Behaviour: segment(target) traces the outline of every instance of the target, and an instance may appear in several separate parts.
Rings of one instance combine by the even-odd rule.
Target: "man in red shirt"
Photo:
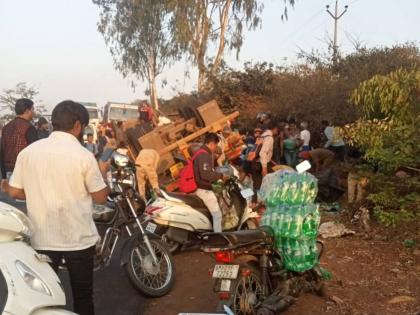
[[[0,163],[2,174],[2,178],[7,178],[7,175],[13,172],[18,154],[30,144],[38,140],[37,129],[29,122],[33,119],[34,113],[34,104],[32,100],[24,98],[17,100],[15,104],[15,110],[17,117],[3,127],[1,140]]]

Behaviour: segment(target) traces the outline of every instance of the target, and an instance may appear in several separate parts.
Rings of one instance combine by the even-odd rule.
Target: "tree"
[[[347,126],[345,130],[352,143],[360,147],[365,153],[365,158],[376,164],[380,170],[387,172],[392,171],[402,166],[418,167],[418,157],[420,153],[420,144],[418,137],[418,131],[420,127],[420,70],[405,70],[401,69],[386,75],[378,75],[362,83],[353,93],[351,98],[355,105],[361,109],[363,116],[354,123]]]
[[[174,38],[189,55],[191,60],[198,68],[198,91],[202,92],[205,87],[207,77],[216,75],[220,67],[226,47],[235,51],[238,56],[244,40],[243,35],[243,31],[244,27],[250,30],[256,29],[261,23],[261,14],[263,7],[262,1],[254,0],[168,0],[168,5],[173,14],[171,18],[171,31]],[[208,49],[211,44],[216,45],[216,52],[213,57],[208,53]],[[284,3],[294,5],[294,0],[284,0]],[[283,15],[287,18],[287,5]]]
[[[156,80],[157,76],[163,72],[163,68],[179,57],[179,52],[176,43],[172,40],[166,24],[168,17],[168,13],[166,10],[166,1],[160,0],[93,0],[93,3],[97,5],[101,8],[100,19],[98,23],[98,30],[103,35],[113,57],[115,67],[126,79],[129,75],[133,75],[142,80],[147,81],[149,86],[148,91],[152,105],[158,110],[158,100]]]
[[[26,82],[19,82],[14,88],[8,89],[4,89],[2,94],[0,94],[0,111],[5,112],[0,118],[2,124],[10,120],[15,116],[14,111],[16,101],[21,98],[27,98],[33,100],[35,104],[36,115],[40,115],[46,111],[45,107],[33,99],[40,93],[36,88],[32,86],[28,86]]]

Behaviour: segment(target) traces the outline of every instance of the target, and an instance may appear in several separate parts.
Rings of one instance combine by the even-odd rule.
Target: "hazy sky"
[[[128,80],[124,80],[120,74],[114,70],[112,58],[101,35],[97,32],[98,8],[89,0],[0,0],[0,90],[13,87],[17,83],[23,81],[38,88],[40,92],[39,98],[48,106],[52,107],[63,99],[96,102],[102,106],[108,101],[128,102],[136,98],[143,98],[146,85],[140,81],[135,93],[131,88]],[[280,18],[283,8],[283,0],[264,0],[263,27],[253,32],[247,32],[244,46],[242,47],[239,62],[233,53],[225,59],[232,67],[241,67],[244,61],[267,61],[279,64],[296,60],[296,53],[300,48],[326,50],[325,38],[332,35],[333,20],[325,11],[325,4],[333,5],[333,1],[319,0],[298,0],[294,10],[290,11],[288,21],[283,23]],[[341,18],[339,26],[339,41],[344,52],[351,51],[352,46],[346,34],[358,38],[369,47],[380,45],[390,45],[412,41],[420,42],[420,0],[340,0],[340,7],[349,4],[349,11]],[[159,89],[160,95],[167,98],[179,92],[187,92],[196,86],[196,73],[193,67],[183,61],[164,71],[160,78],[168,80],[168,86]],[[190,78],[185,77],[186,70],[190,70]]]

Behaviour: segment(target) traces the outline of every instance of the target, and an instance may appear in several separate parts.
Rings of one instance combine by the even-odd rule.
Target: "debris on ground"
[[[320,210],[332,213],[337,213],[341,211],[341,207],[340,203],[336,202],[328,203],[322,202],[324,203],[320,203]]]
[[[397,296],[388,301],[388,304],[393,304],[404,303],[416,301],[414,300],[416,299],[410,296]]]
[[[319,235],[323,238],[330,238],[339,237],[347,235],[353,235],[357,232],[348,229],[341,223],[335,222],[329,221],[331,222],[326,222],[321,224],[319,228]]]
[[[404,241],[404,246],[407,248],[414,248],[414,247],[416,244],[415,240],[411,239],[407,239],[405,240]]]
[[[343,300],[336,296],[331,296],[330,299],[332,301],[338,305],[338,306],[342,306],[346,303]]]

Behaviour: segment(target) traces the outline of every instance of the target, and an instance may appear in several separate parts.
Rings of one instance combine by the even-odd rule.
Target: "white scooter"
[[[27,216],[22,212],[6,203],[0,202],[0,314],[15,315],[75,315],[75,313],[58,308],[66,305],[66,299],[62,286],[58,277],[48,263],[50,260],[48,256],[39,254],[29,245],[29,241],[31,234],[31,224]]]
[[[171,193],[161,190],[161,196],[159,197],[147,207],[146,213],[149,217],[146,227],[147,231],[160,235],[171,251],[174,252],[182,245],[185,247],[197,245],[201,244],[201,235],[213,230],[212,218],[211,214],[201,199],[193,194]],[[258,225],[259,213],[249,208],[250,200],[254,193],[251,189],[241,189],[237,182],[236,177],[232,177],[228,181],[224,183],[222,191],[219,194],[219,204],[223,213],[223,218],[222,222],[223,230],[255,229]]]

